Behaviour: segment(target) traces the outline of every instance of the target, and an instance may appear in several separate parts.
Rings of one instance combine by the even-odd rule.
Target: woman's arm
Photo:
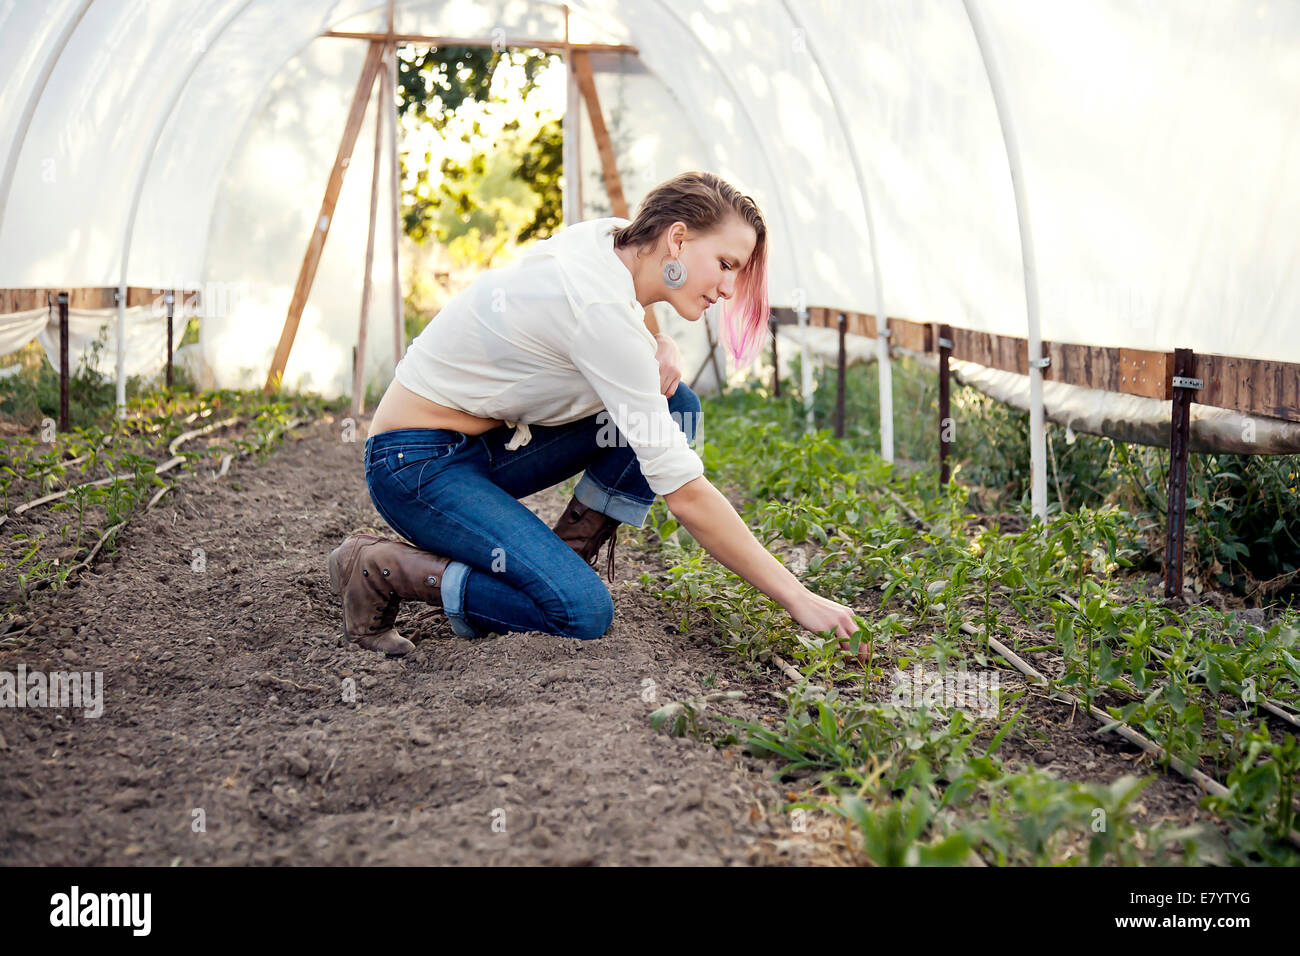
[[[858,628],[851,609],[813,593],[760,544],[729,502],[704,476],[689,481],[677,490],[664,496],[668,508],[700,545],[722,564],[784,607],[796,622],[814,633],[835,629],[837,637],[847,642]]]

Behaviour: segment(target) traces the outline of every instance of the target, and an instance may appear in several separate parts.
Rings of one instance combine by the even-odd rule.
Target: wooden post
[[[577,81],[587,109],[602,166],[602,173],[607,193],[610,199],[613,214],[621,218],[628,218],[628,209],[614,155],[612,144],[600,105],[588,54],[584,51],[574,50],[571,54]]]
[[[174,290],[168,290],[165,294],[165,301],[167,305],[166,367],[166,386],[169,390],[173,388],[174,382],[173,362],[174,338],[173,322],[174,312]]]
[[[269,395],[280,387],[299,322],[307,300],[333,216],[346,167],[350,160],[382,56],[383,41],[371,41],[318,216],[315,221],[282,332],[264,388]]]
[[[397,66],[396,45],[389,52],[386,82],[385,111],[389,114],[390,128],[390,169],[392,216],[392,248],[391,253],[393,281],[392,290],[394,334],[394,366],[403,358],[405,343],[404,302],[400,269],[400,239],[402,234],[401,191],[398,145],[398,109],[396,101]]]
[[[950,360],[953,344],[951,327],[941,324],[938,328],[937,342],[939,357],[939,445],[940,481],[941,487],[947,485],[950,478],[949,460],[953,421],[951,415],[950,390]]]
[[[381,92],[376,110],[375,137],[373,156],[371,191],[359,326],[356,347],[354,353],[351,413],[354,419],[364,413],[364,371],[370,300],[372,289],[372,277],[379,185],[384,106],[385,98]]]
[[[70,427],[69,376],[69,318],[68,314],[69,300],[69,292],[59,292],[57,296],[60,328],[60,402],[59,431],[65,434]]]
[[[389,116],[390,173],[392,216],[392,248],[391,253],[393,281],[392,289],[394,333],[394,368],[403,356],[405,342],[404,307],[400,270],[399,251],[402,222],[400,208],[400,168],[398,152],[398,109],[396,95],[398,71],[394,22],[394,0],[388,0],[387,7],[388,40],[384,60],[385,77],[381,92],[381,111]]]
[[[704,320],[704,326],[709,350],[704,360],[700,365],[690,383],[690,387],[694,389],[699,377],[707,365],[712,363],[718,384],[719,394],[724,390],[725,380],[717,361],[716,354],[717,344],[713,336],[706,316]]]
[[[772,333],[771,356],[773,368],[773,397],[779,398],[781,393],[780,390],[780,383],[777,338],[776,334],[778,326],[778,321],[775,315],[769,315],[769,327]]]
[[[1190,429],[1190,406],[1192,395],[1202,384],[1195,379],[1196,362],[1193,349],[1175,349],[1174,358],[1170,437],[1170,452],[1167,529],[1164,575],[1164,593],[1167,597],[1182,596],[1187,473]]]
[[[845,431],[846,365],[846,337],[847,315],[841,311],[838,315],[838,372],[836,402],[834,421],[834,434],[837,439],[843,439]]]

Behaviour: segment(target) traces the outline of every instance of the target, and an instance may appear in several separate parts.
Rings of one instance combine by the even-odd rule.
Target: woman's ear
[[[687,226],[683,223],[678,221],[673,223],[668,232],[669,242],[669,251],[675,258],[680,256],[682,252],[682,247],[687,238]],[[672,251],[674,246],[676,246],[676,252]]]

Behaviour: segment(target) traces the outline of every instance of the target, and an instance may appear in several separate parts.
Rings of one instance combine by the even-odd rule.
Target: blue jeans
[[[622,440],[603,448],[597,434],[609,428],[607,416],[599,413],[561,426],[530,425],[531,441],[513,451],[505,448],[513,432],[503,425],[475,437],[444,429],[408,428],[381,432],[366,439],[364,461],[367,484],[374,507],[393,530],[419,548],[452,559],[441,581],[441,598],[455,634],[478,638],[494,632],[535,631],[584,639],[600,638],[613,622],[613,601],[598,573],[519,500],[585,471],[575,490],[575,497],[586,506],[640,528],[655,497],[643,476],[633,450]],[[670,413],[692,443],[695,437],[700,411],[699,398],[682,382],[668,400]]]

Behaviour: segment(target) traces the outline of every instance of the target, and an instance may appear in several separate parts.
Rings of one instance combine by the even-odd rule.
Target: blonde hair
[[[756,241],[752,254],[737,278],[735,297],[725,303],[721,325],[721,341],[739,365],[747,365],[751,362],[766,339],[769,315],[769,303],[767,291],[766,228],[764,219],[754,200],[713,173],[689,170],[658,185],[643,198],[630,225],[614,231],[614,248],[653,246],[674,222],[680,221],[696,232],[707,233],[722,225],[729,216],[735,216],[755,229]]]

